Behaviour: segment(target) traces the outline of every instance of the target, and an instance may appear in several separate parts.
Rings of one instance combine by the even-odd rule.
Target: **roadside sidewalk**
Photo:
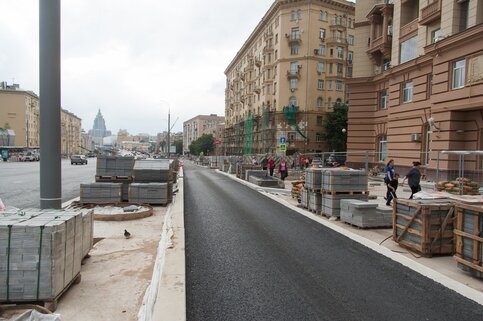
[[[299,207],[297,200],[293,199],[287,191],[261,188],[261,187],[240,179],[233,175],[217,170],[221,174],[251,188],[309,218],[381,254],[441,284],[478,303],[483,305],[483,281],[473,277],[458,268],[456,263],[451,256],[442,256],[430,258],[421,257],[401,247],[391,239],[392,233],[392,229],[359,229],[339,221],[330,220],[325,217],[319,216]],[[378,195],[377,199],[369,201],[385,206],[385,202],[382,195],[385,195],[385,188],[384,183],[370,182],[374,184],[369,184],[370,195]],[[398,193],[399,198],[408,198],[410,194],[404,187]],[[290,182],[286,182],[286,186],[291,186]]]

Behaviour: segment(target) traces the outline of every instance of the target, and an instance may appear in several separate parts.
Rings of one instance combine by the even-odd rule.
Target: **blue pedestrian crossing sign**
[[[281,137],[280,139],[280,143],[283,144],[287,143],[286,142],[286,138],[285,137]]]

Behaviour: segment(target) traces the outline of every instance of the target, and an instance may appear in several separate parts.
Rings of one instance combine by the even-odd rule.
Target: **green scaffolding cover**
[[[299,111],[299,107],[297,106],[291,106],[289,107],[284,107],[283,109],[283,113],[289,124],[291,126],[295,129],[297,133],[298,133],[306,140],[308,139],[307,138],[304,133],[303,134],[297,124],[297,115]]]
[[[253,152],[253,115],[252,117],[251,115],[246,118],[244,126],[244,155],[251,155]]]

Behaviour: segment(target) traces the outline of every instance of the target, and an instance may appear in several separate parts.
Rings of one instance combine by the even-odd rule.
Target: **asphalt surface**
[[[0,162],[0,197],[6,206],[11,206],[20,208],[35,207],[40,207],[40,166],[39,162]],[[70,160],[66,159],[62,160],[62,201],[65,202],[79,196],[81,183],[89,183],[95,181],[96,164],[96,158],[88,158],[88,165],[71,165]]]
[[[405,320],[472,321],[483,320],[483,307],[395,262],[370,250],[347,238],[222,175],[206,169],[185,164],[184,170],[187,292],[187,321],[283,320],[320,320],[335,321],[368,320]]]

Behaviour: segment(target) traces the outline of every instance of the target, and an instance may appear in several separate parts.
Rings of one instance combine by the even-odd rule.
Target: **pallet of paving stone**
[[[56,300],[79,274],[83,252],[83,213],[79,211],[68,212],[44,210],[28,210],[1,216],[0,225],[0,302],[10,303],[47,301],[51,302]]]
[[[430,257],[435,254],[442,255],[449,255],[454,253],[454,227],[455,209],[453,201],[444,199],[436,200],[409,200],[395,199],[393,206],[393,240],[401,246],[414,251],[426,257]]]
[[[321,189],[327,193],[346,192],[368,192],[368,176],[364,170],[349,170],[341,169],[335,168],[337,169],[323,169],[321,179]]]
[[[91,183],[89,184],[80,184],[80,204],[87,204],[91,203],[96,204],[105,204],[120,203],[122,200],[122,193],[123,183]]]
[[[249,170],[263,170],[261,166],[257,165],[247,164],[238,164],[237,169],[237,177],[243,179],[247,178],[246,177],[246,171]]]
[[[389,210],[378,211],[378,205],[374,203],[369,203],[365,201],[350,199],[342,199],[340,203],[341,208],[340,211],[340,219],[341,221],[360,228],[373,228],[392,227],[392,212],[390,208],[386,208]]]
[[[322,208],[322,196],[321,194],[317,192],[313,192],[309,190],[308,191],[308,209],[313,212],[317,214],[320,213],[320,212]]]
[[[304,186],[308,189],[314,191],[320,191],[322,188],[322,175],[324,170],[321,168],[307,168],[305,171],[305,181]]]
[[[169,182],[173,181],[173,166],[172,160],[166,159],[156,159],[154,160],[136,160],[133,171],[133,181],[137,183],[162,183]]]
[[[309,191],[307,189],[303,188],[302,187],[301,194],[301,206],[304,208],[308,209],[309,203]]]
[[[471,273],[476,277],[483,278],[483,205],[471,205],[460,203],[456,203],[455,208],[456,222],[454,231],[455,239],[455,252],[454,259],[458,262],[458,266],[462,269]]]
[[[134,164],[134,157],[128,156],[97,156],[96,173],[96,177],[107,177],[114,178],[118,177],[122,178],[127,177],[131,177]]]
[[[169,183],[132,183],[129,190],[129,201],[132,203],[143,204],[160,205],[164,205],[168,204],[168,195]]]
[[[345,193],[343,194],[329,194],[323,192],[321,195],[321,199],[322,203],[321,208],[321,214],[328,217],[339,217],[341,209],[341,200],[346,199],[353,199],[367,201],[367,194],[362,193],[352,194]]]
[[[96,176],[96,182],[101,183],[121,183],[122,185],[122,193],[121,200],[125,202],[129,201],[128,200],[129,185],[131,184],[133,180],[132,177],[126,177],[120,178],[122,177],[107,178],[109,177]]]

